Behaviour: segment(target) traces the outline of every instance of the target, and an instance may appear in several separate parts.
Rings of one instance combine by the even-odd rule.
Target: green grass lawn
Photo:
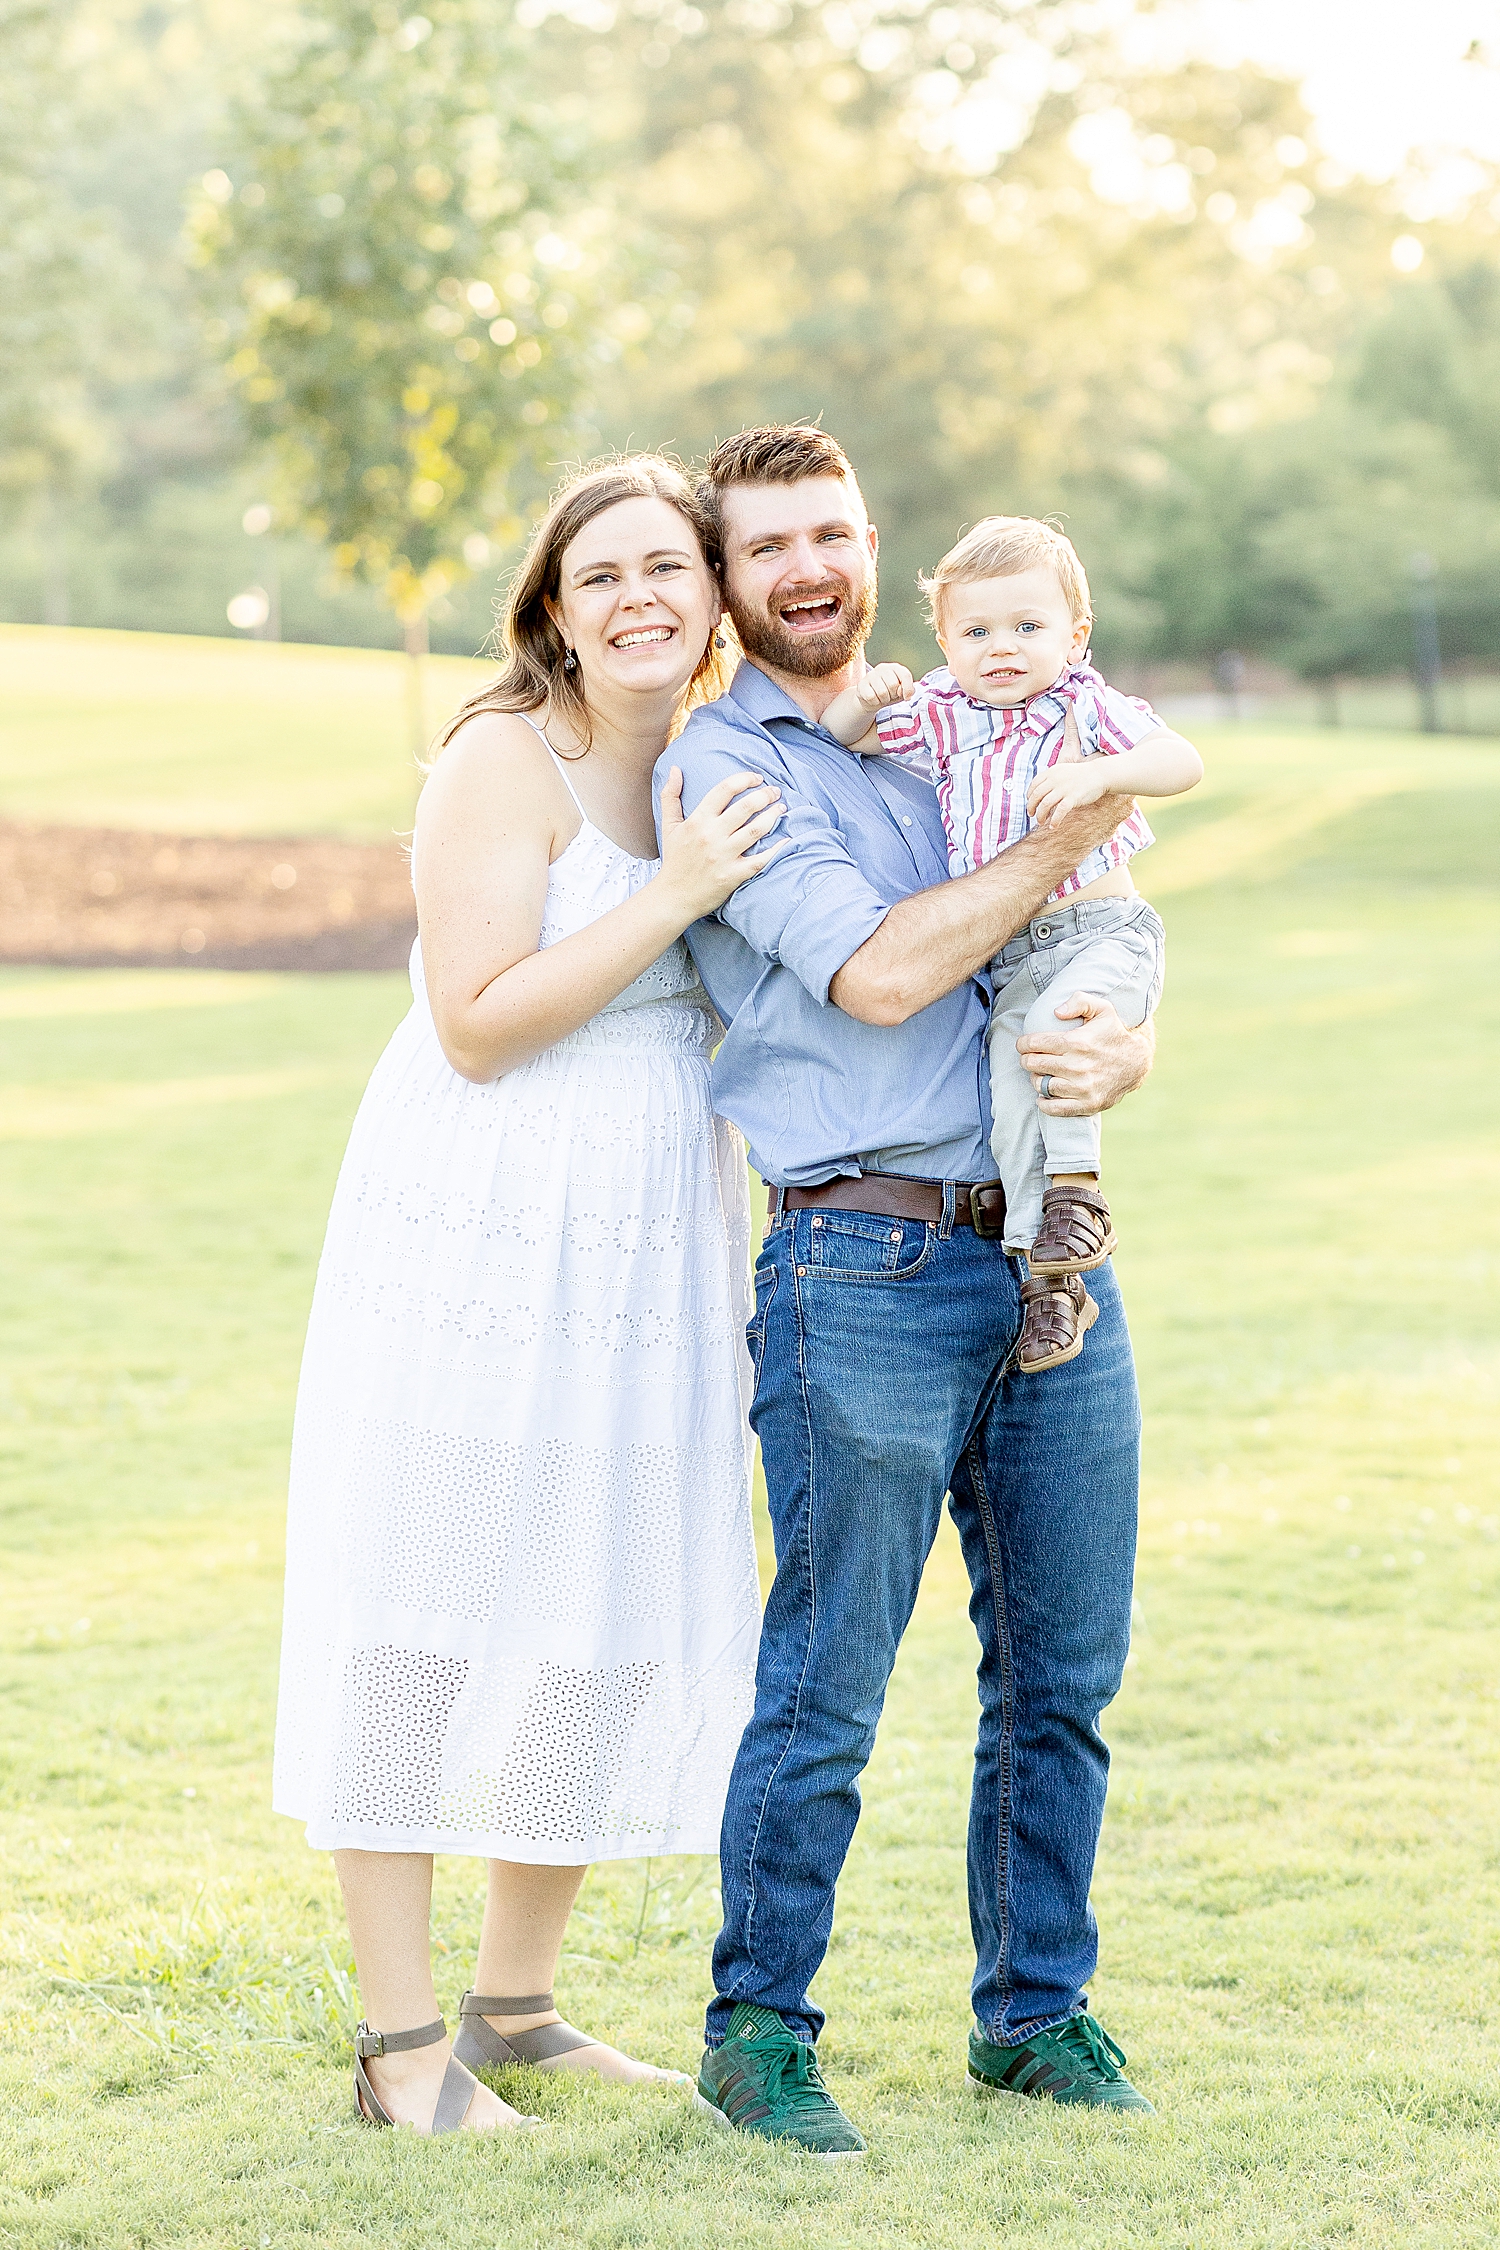
[[[409,661],[395,653],[114,631],[0,625],[0,818],[220,834],[336,833],[372,840],[409,827],[418,779],[409,744]],[[436,656],[423,663],[424,725],[434,727],[495,667]]]
[[[968,1973],[962,1846],[976,1661],[952,1540],[939,1544],[892,1690],[820,1992],[829,2078],[872,2141],[867,2165],[836,2170],[717,2134],[673,2092],[603,2092],[535,2077],[521,2097],[556,2127],[530,2145],[374,2135],[349,2120],[345,2034],[356,2010],[331,1867],[267,1810],[283,1482],[301,1326],[333,1173],[366,1072],[405,1003],[400,979],[13,970],[0,979],[5,1274],[0,1459],[6,1513],[4,2013],[0,2241],[26,2246],[551,2245],[1067,2246],[1463,2246],[1497,2241],[1495,2021],[1500,1889],[1500,1502],[1494,1490],[1497,1214],[1493,1087],[1500,943],[1493,879],[1500,748],[1349,737],[1213,745],[1211,786],[1168,816],[1142,884],[1164,903],[1173,948],[1158,1072],[1108,1126],[1106,1154],[1148,1410],[1136,1650],[1106,1727],[1116,1758],[1096,1891],[1103,1949],[1093,2000],[1159,2112],[1132,2125],[1031,2104],[979,2108],[961,2090]],[[560,1982],[566,2011],[664,2063],[693,2063],[716,1902],[711,1864],[617,1865],[588,1882]],[[472,1970],[480,1870],[460,1860],[439,1869],[440,1993],[450,2013]],[[330,826],[365,818],[352,766],[307,784]]]

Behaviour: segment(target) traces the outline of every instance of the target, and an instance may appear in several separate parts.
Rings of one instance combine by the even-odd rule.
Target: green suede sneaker
[[[995,2046],[974,2029],[969,2036],[968,2084],[976,2095],[1014,2095],[1154,2114],[1153,2105],[1122,2075],[1127,2056],[1087,2011],[1081,2011],[1064,2023],[1033,2035],[1017,2046]]]
[[[723,2046],[705,2051],[694,2097],[695,2105],[709,2112],[716,2124],[770,2140],[793,2142],[815,2156],[830,2161],[863,2157],[866,2143],[825,2089],[814,2048],[798,2038],[774,2011],[741,2003],[735,2007]]]

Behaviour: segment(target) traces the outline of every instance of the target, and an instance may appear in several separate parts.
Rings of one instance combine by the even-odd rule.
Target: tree
[[[492,0],[434,0],[426,17],[352,0],[319,0],[235,110],[223,165],[205,175],[190,217],[196,255],[221,296],[220,344],[253,440],[269,441],[279,468],[278,517],[328,542],[338,569],[376,585],[404,625],[409,653],[424,650],[429,607],[486,558],[488,538],[513,536],[582,395],[647,315],[628,298],[632,279],[649,290],[652,276],[620,236],[608,198],[590,183],[587,111],[578,100],[541,91],[568,78],[542,71],[545,42]]]
[[[99,355],[100,333],[114,302],[109,227],[96,216],[79,213],[59,184],[74,120],[66,48],[74,14],[31,0],[0,0],[0,492],[15,512],[38,511],[44,558],[47,621],[66,624],[69,612],[62,518],[66,500],[83,474],[105,454],[106,442],[90,405],[88,376]]]
[[[1312,679],[1400,671],[1414,662],[1414,573],[1430,569],[1443,653],[1450,658],[1500,659],[1500,286],[1492,257],[1475,258],[1460,236],[1439,279],[1399,283],[1365,319],[1362,333],[1308,415],[1239,433],[1182,432],[1140,530],[1137,590],[1159,622],[1148,635],[1147,654],[1195,657],[1234,647],[1260,652]]]
[[[674,244],[690,320],[675,348],[632,357],[604,427],[699,449],[746,420],[819,412],[856,457],[883,534],[882,647],[926,661],[931,644],[915,598],[915,578],[979,513],[1064,511],[1087,554],[1115,648],[1153,629],[1152,595],[1138,587],[1138,536],[1183,427],[1305,412],[1315,404],[1371,275],[1386,273],[1391,224],[1360,183],[1329,184],[1296,89],[1250,67],[1129,68],[1105,33],[1084,33],[1077,12],[1043,0],[1005,12],[933,4],[885,17],[866,10],[703,0],[701,6],[618,25],[588,60],[612,85],[621,155],[639,181],[631,200]]]

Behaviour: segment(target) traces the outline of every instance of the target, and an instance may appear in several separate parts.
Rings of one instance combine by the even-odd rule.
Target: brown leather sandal
[[[454,2042],[454,2056],[470,2069],[502,2068],[521,2063],[546,2069],[567,2053],[602,2043],[565,2022],[544,2024],[502,2035],[484,2020],[488,2015],[509,2016],[541,2013],[555,2008],[553,1992],[524,1996],[479,1995],[471,1991],[464,1994],[460,2006],[460,2026]],[[693,2083],[684,2073],[659,2072],[662,2081]]]
[[[440,2017],[430,2024],[408,2032],[384,2034],[372,2031],[366,2021],[359,2023],[354,2042],[354,2103],[356,2116],[361,2122],[392,2129],[397,2123],[381,2101],[365,2067],[366,2058],[420,2049],[438,2043],[446,2034],[446,2022]],[[442,2079],[429,2130],[432,2137],[461,2129],[479,2085],[477,2080],[456,2054],[456,2043]],[[541,2117],[522,2115],[519,2129],[534,2130],[544,2125]]]
[[[1023,1324],[1017,1350],[1017,1366],[1022,1373],[1040,1372],[1075,1359],[1082,1350],[1086,1333],[1097,1320],[1099,1309],[1077,1274],[1062,1278],[1034,1277],[1022,1283],[1020,1292],[1023,1308]]]
[[[469,2068],[504,2067],[519,2063],[542,2066],[564,2054],[599,2042],[563,2022],[542,2025],[503,2036],[484,2020],[487,2015],[508,2016],[543,2013],[556,2007],[553,1992],[523,1996],[482,1996],[468,1990],[460,2002],[460,2025],[454,2043],[454,2056]]]
[[[1076,1185],[1059,1185],[1044,1190],[1041,1224],[1027,1259],[1032,1275],[1060,1278],[1087,1271],[1102,1264],[1117,1244],[1108,1201],[1099,1190]]]
[[[380,2127],[394,2127],[396,2122],[383,2105],[365,2068],[365,2058],[413,2050],[438,2043],[446,2034],[446,2023],[441,2017],[430,2024],[411,2031],[386,2034],[372,2031],[366,2021],[360,2021],[354,2043],[354,2101],[357,2118]],[[450,2057],[437,2099],[429,2132],[434,2136],[461,2128],[478,2083],[460,2062]]]

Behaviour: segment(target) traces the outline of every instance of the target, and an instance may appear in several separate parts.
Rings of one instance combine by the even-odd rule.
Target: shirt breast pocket
[[[928,1262],[935,1230],[920,1221],[905,1221],[879,1214],[835,1211],[813,1213],[808,1222],[808,1251],[805,1274],[833,1281],[877,1283],[902,1280],[918,1272]]]

